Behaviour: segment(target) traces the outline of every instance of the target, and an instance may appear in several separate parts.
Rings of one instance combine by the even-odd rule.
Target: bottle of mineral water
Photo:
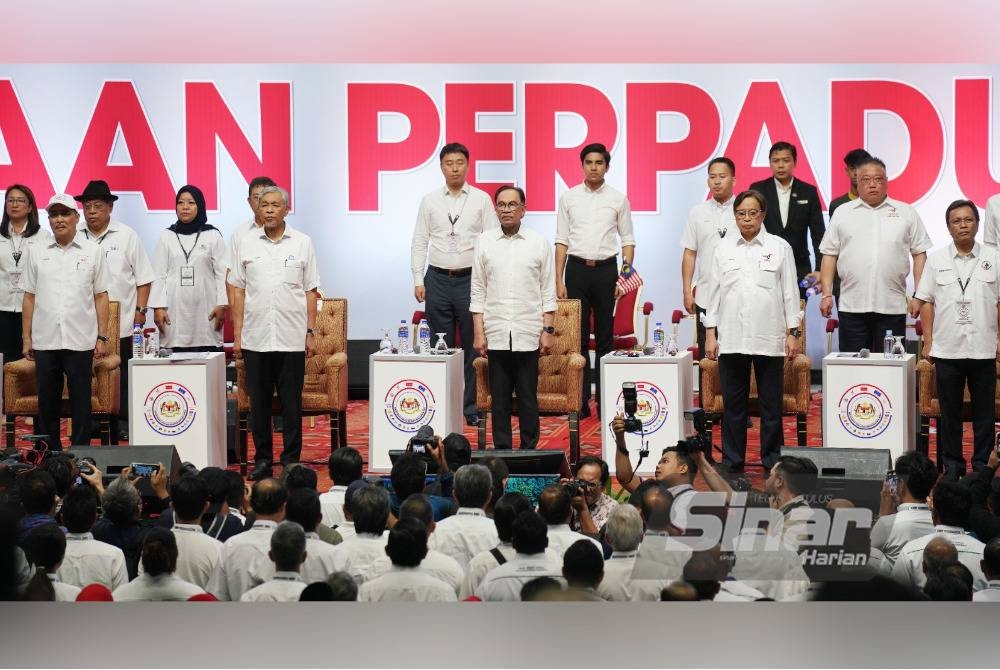
[[[131,337],[132,358],[136,359],[140,359],[144,357],[145,346],[145,342],[142,328],[139,324],[134,324]]]
[[[656,322],[656,323],[653,333],[653,343],[654,355],[660,357],[665,356],[665,332],[662,325],[662,322]]]
[[[894,338],[891,330],[886,330],[884,340],[884,354],[885,358],[891,358],[893,351]]]
[[[409,329],[405,319],[401,319],[398,331],[398,342],[397,349],[399,354],[406,354],[411,352],[409,340]]]
[[[421,319],[418,326],[419,353],[423,355],[429,355],[431,352],[431,337],[430,328],[426,320],[427,319]]]

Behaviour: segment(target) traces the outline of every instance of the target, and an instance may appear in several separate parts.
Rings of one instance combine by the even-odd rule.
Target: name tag
[[[961,299],[956,302],[956,324],[961,325],[967,325],[972,324],[972,304],[970,300],[966,299]]]
[[[194,267],[189,265],[180,266],[180,286],[194,286],[195,284]]]
[[[20,288],[20,282],[22,274],[22,270],[13,270],[8,272],[9,283],[10,283],[12,292],[19,292],[23,289]]]

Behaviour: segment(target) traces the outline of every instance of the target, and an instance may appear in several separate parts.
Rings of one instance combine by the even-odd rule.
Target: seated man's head
[[[688,451],[674,447],[668,447],[662,451],[661,457],[654,470],[654,479],[665,482],[669,487],[692,483],[697,475],[697,464]]]
[[[538,514],[550,525],[557,525],[568,524],[571,517],[571,498],[569,493],[563,486],[555,484],[545,487],[539,495],[538,500]]]
[[[233,483],[226,471],[217,467],[212,466],[201,469],[196,476],[204,482],[208,490],[209,510],[212,514],[217,514],[227,509],[230,492]]]
[[[284,520],[285,509],[288,493],[287,488],[276,479],[272,478],[267,478],[257,481],[254,485],[251,492],[251,506],[259,519],[264,520],[280,521]]]
[[[548,546],[547,525],[544,519],[537,513],[533,511],[527,511],[519,514],[513,523],[512,532],[512,545],[516,552],[527,555],[542,554]]]
[[[673,530],[671,523],[671,510],[674,498],[670,492],[665,482],[658,482],[659,485],[649,487],[643,492],[640,502],[640,512],[647,531],[656,532],[669,532]]]
[[[576,463],[575,474],[576,478],[589,484],[583,492],[589,506],[593,507],[606,489],[610,476],[608,464],[602,459],[595,456],[584,456]]]
[[[354,495],[350,507],[353,518],[355,529],[358,534],[368,534],[381,536],[385,529],[390,512],[390,503],[387,491],[379,486],[369,485],[359,489]]]
[[[972,601],[972,575],[965,566],[960,563],[956,563],[946,566],[940,571],[928,576],[924,589],[925,595],[932,601],[942,602],[951,601]],[[968,575],[967,579],[959,568],[963,568]]]
[[[85,533],[90,532],[97,518],[99,504],[97,491],[88,485],[73,486],[64,498],[61,513],[63,523],[70,533]]]
[[[289,492],[299,488],[305,488],[317,490],[318,478],[315,471],[299,463],[285,468],[282,473],[281,478]]]
[[[51,474],[43,470],[35,469],[22,477],[19,483],[19,494],[22,506],[26,515],[42,514],[53,515],[56,507],[57,487],[54,479]]]
[[[274,563],[276,571],[289,572],[298,572],[302,564],[307,557],[305,532],[299,524],[289,521],[284,521],[278,524],[271,536],[268,556]]]
[[[454,486],[454,496],[460,507],[484,509],[491,498],[493,479],[489,469],[481,465],[464,465],[458,469],[455,475]]]
[[[227,483],[227,487],[226,500],[229,508],[238,512],[244,509],[246,501],[246,484],[239,472],[233,471],[225,471],[225,479]]]
[[[159,527],[153,527],[146,535],[143,542],[141,559],[144,572],[153,577],[175,573],[177,560],[179,554],[175,536],[170,530]]]
[[[650,479],[643,479],[631,494],[628,499],[628,503],[635,507],[637,510],[641,510],[641,502],[646,490],[656,487],[661,486],[663,483],[654,478]]]
[[[491,499],[487,509],[494,509],[498,501],[505,493],[506,485],[510,474],[508,465],[504,459],[495,457],[488,457],[480,460],[479,464],[489,469],[492,476],[492,486]]]
[[[356,494],[365,488],[373,485],[363,479],[359,479],[351,483],[345,492],[343,507],[344,514],[347,521],[353,523],[353,504]]]
[[[568,547],[563,557],[562,574],[571,588],[596,589],[604,577],[604,562],[602,553],[590,539],[582,539],[576,541]]]
[[[37,569],[43,569],[47,573],[56,573],[64,558],[66,549],[66,538],[62,530],[56,524],[46,524],[33,528],[25,539],[23,548],[28,559]]]
[[[175,521],[179,523],[192,524],[199,524],[202,517],[207,511],[209,507],[208,496],[208,490],[204,482],[197,477],[184,477],[170,485],[171,504],[174,510]]]
[[[513,492],[504,494],[494,505],[493,518],[500,542],[508,543],[512,542],[514,520],[523,512],[532,511],[531,501],[521,493]]]
[[[331,601],[349,602],[356,601],[358,594],[358,585],[348,572],[338,571],[330,574],[326,581],[331,589]]]
[[[471,464],[472,460],[472,454],[471,445],[468,439],[462,433],[451,433],[442,439],[442,443],[444,447],[444,454],[450,470],[456,471],[463,466]]]
[[[428,553],[427,542],[428,535],[425,525],[419,520],[413,517],[399,520],[390,531],[385,551],[395,567],[417,568]]]
[[[960,483],[950,478],[943,478],[937,482],[932,494],[932,515],[935,525],[946,525],[956,527],[965,528],[968,523],[969,516],[972,506],[970,491]]]
[[[692,586],[698,594],[698,600],[713,600],[720,590],[720,582],[726,579],[726,570],[718,555],[718,551],[698,551],[691,554],[683,570],[683,580]]]
[[[413,518],[417,519],[423,523],[427,531],[428,535],[433,533],[436,525],[434,519],[433,508],[428,497],[423,494],[412,494],[400,505],[399,518],[401,520],[405,518]]]
[[[116,525],[125,526],[137,523],[142,513],[142,500],[139,491],[131,481],[124,477],[118,477],[110,483],[104,492],[102,500],[103,516]]]
[[[993,538],[985,545],[983,553],[983,558],[981,562],[981,569],[987,580],[993,580],[1000,579],[1000,538]]]
[[[615,552],[635,552],[642,540],[644,531],[642,518],[640,513],[634,506],[621,504],[617,506],[611,511],[606,524],[605,538]]]
[[[782,456],[771,469],[765,484],[766,490],[770,495],[775,497],[783,504],[798,496],[813,493],[816,489],[818,470],[813,461],[807,458],[792,456]]]
[[[414,493],[421,493],[424,489],[427,470],[427,462],[421,457],[411,453],[403,453],[392,466],[390,477],[393,490],[396,495],[397,500],[404,500]]]
[[[58,454],[44,459],[39,467],[47,472],[52,476],[56,486],[56,493],[59,498],[63,498],[73,483],[77,474],[77,469],[75,461],[66,454]]]
[[[562,600],[562,586],[558,580],[549,576],[539,576],[524,583],[521,589],[520,595],[522,602],[556,602]]]
[[[925,502],[929,496],[938,478],[938,472],[934,463],[924,453],[913,451],[904,454],[897,458],[895,464],[895,472],[899,479],[898,492],[901,500],[905,502]]]
[[[285,507],[285,520],[299,524],[306,533],[314,533],[322,518],[322,513],[319,495],[316,490],[304,487],[291,490]]]
[[[349,447],[343,447],[333,451],[328,462],[329,475],[334,485],[348,486],[353,482],[361,479],[363,474],[363,460],[361,454],[356,449]]]
[[[954,544],[949,540],[942,536],[938,536],[931,539],[925,547],[922,557],[922,570],[927,577],[938,572],[944,566],[958,561],[958,551]]]

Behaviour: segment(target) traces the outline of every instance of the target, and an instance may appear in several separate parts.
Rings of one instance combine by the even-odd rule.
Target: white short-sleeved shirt
[[[600,542],[588,536],[572,530],[568,524],[548,525],[548,548],[552,551],[561,559],[569,547],[578,540],[586,540],[592,543],[601,551],[603,557],[603,548]]]
[[[604,576],[597,590],[598,594],[606,600],[618,602],[651,601],[658,601],[663,589],[671,583],[671,579],[634,578],[634,572],[637,555],[637,551],[625,552],[616,551],[604,564]]]
[[[321,494],[319,497],[322,513],[322,523],[332,528],[344,523],[346,519],[344,514],[343,507],[347,487],[342,485],[333,485],[328,492]]]
[[[926,576],[923,570],[923,553],[928,543],[935,537],[943,537],[951,542],[956,548],[959,561],[969,569],[973,576],[973,592],[986,588],[987,582],[980,565],[985,544],[968,534],[962,528],[940,524],[935,526],[933,533],[915,539],[905,544],[900,551],[891,573],[892,578],[901,583],[921,589],[926,585]]]
[[[320,284],[314,246],[309,236],[291,227],[286,223],[283,235],[275,242],[262,231],[259,235],[248,234],[242,239],[229,281],[233,286],[245,290],[243,326],[241,336],[242,348],[252,351],[304,351],[307,325],[307,309],[306,292],[317,289]]]
[[[781,539],[769,534],[764,529],[744,528],[733,540],[732,547],[734,562],[731,574],[734,578],[758,590],[766,596],[778,601],[801,599],[808,590],[810,581],[802,565],[802,560],[798,552],[784,544]]]
[[[985,215],[983,221],[983,238],[986,245],[996,248],[1000,245],[1000,193],[990,197],[987,201],[985,208]]]
[[[484,327],[488,348],[498,350],[533,351],[538,349],[544,313],[556,311],[555,272],[551,245],[540,235],[522,225],[517,233],[508,237],[501,229],[492,229],[483,233],[477,240],[472,266],[470,312],[483,314]]]
[[[268,520],[257,520],[250,529],[229,538],[223,545],[220,561],[209,582],[208,590],[220,600],[239,601],[244,593],[261,584],[273,573],[264,570],[273,570],[273,564],[268,556],[271,537],[278,523]]]
[[[446,186],[434,190],[423,197],[420,204],[411,244],[411,270],[415,287],[424,285],[425,263],[452,271],[471,267],[474,247],[477,237],[485,231],[500,226],[489,194],[466,183],[456,196]]]
[[[164,574],[154,577],[148,574],[141,574],[134,580],[114,590],[111,597],[116,601],[187,601],[190,597],[204,593],[203,588],[185,581],[173,574]]]
[[[748,242],[740,234],[720,242],[714,255],[708,294],[705,304],[706,314],[703,320],[705,327],[718,327],[719,353],[773,356],[784,356],[787,330],[800,326],[799,294],[793,253],[788,242],[761,229],[757,236]]]
[[[430,548],[419,566],[421,571],[449,585],[455,594],[459,593],[465,574],[464,570],[455,559]],[[392,563],[388,556],[383,556],[374,563],[371,573],[373,579],[390,571],[393,567]]]
[[[460,507],[455,514],[436,523],[435,530],[429,537],[428,546],[453,558],[465,569],[473,557],[483,552],[487,552],[498,544],[499,540],[494,521],[486,516],[482,509]]]
[[[251,218],[249,221],[237,227],[233,232],[230,239],[226,261],[227,270],[232,270],[234,261],[237,256],[239,245],[242,239],[248,234],[254,232],[260,232],[264,229],[258,225],[255,218]]]
[[[97,243],[103,252],[110,276],[110,282],[108,287],[109,299],[120,303],[120,327],[119,338],[129,337],[132,331],[137,303],[137,287],[152,283],[155,277],[152,265],[140,239],[133,229],[115,220],[111,220],[101,236],[92,235],[85,221],[79,224],[77,236]]]
[[[408,567],[393,566],[387,571],[361,585],[358,595],[358,602],[453,602],[457,600],[455,588],[425,571],[422,565],[414,568]]]
[[[482,601],[521,601],[521,590],[524,584],[538,577],[546,576],[554,578],[563,583],[561,558],[553,558],[550,553],[528,554],[515,553],[514,558],[492,570],[485,577],[474,594]]]
[[[1000,252],[994,248],[975,243],[971,253],[963,258],[953,244],[929,254],[916,293],[918,299],[933,304],[932,356],[947,359],[992,359],[996,357],[998,332],[997,323],[1000,298]],[[967,323],[959,323],[959,301],[970,301],[971,320]]]
[[[1000,579],[993,579],[988,581],[987,586],[973,594],[973,602],[1000,602]]]
[[[54,350],[63,349],[77,351],[93,350],[97,341],[98,329],[95,295],[108,291],[110,278],[103,252],[97,244],[84,239],[76,239],[64,248],[53,239],[46,245],[38,245],[30,256],[24,277],[24,292],[34,294],[35,300],[31,331],[32,348],[39,350]]]
[[[243,602],[293,602],[298,601],[307,584],[303,580],[299,573],[293,572],[277,571],[270,580],[263,583],[244,593],[239,600]]]
[[[375,563],[386,555],[385,550],[388,538],[388,532],[384,532],[378,536],[366,533],[359,533],[334,546],[335,570],[347,572],[359,586],[372,576]]]
[[[585,182],[566,190],[559,199],[557,214],[555,243],[566,246],[568,254],[589,260],[603,260],[618,254],[619,250],[618,237],[622,247],[635,245],[630,203],[626,196],[606,183],[592,191]]]
[[[887,569],[891,570],[902,548],[907,542],[934,532],[934,527],[930,508],[927,504],[903,503],[898,506],[896,513],[880,517],[873,526],[870,535],[871,547],[882,552]]]
[[[199,524],[181,524],[175,522],[171,530],[174,534],[178,549],[178,556],[175,574],[180,579],[195,585],[203,589],[207,588],[211,577],[221,560],[223,543],[218,540],[206,534]],[[140,563],[140,573],[142,568]]]
[[[933,246],[921,219],[913,207],[888,197],[876,207],[871,207],[860,197],[837,208],[820,245],[820,251],[825,255],[837,256],[837,271],[841,279],[841,293],[838,304],[839,311],[854,313],[904,314],[907,309],[906,279],[910,272],[910,256],[928,251]]]
[[[81,588],[93,583],[100,583],[112,591],[128,582],[128,576],[124,554],[120,548],[95,539],[92,533],[66,533],[67,546],[64,559],[57,573],[61,581]]]
[[[735,237],[740,235],[733,211],[733,204],[735,197],[731,195],[723,204],[713,198],[695,205],[690,211],[680,242],[681,248],[697,252],[696,271],[692,282],[692,286],[698,286],[702,302],[707,296],[707,282],[711,273],[711,266],[715,250],[719,242],[727,237]],[[703,306],[699,300],[699,306]]]
[[[76,586],[64,583],[59,578],[57,573],[46,573],[51,582],[55,592],[55,598],[56,602],[75,602],[77,597],[82,589]]]
[[[28,264],[31,253],[41,246],[46,246],[53,241],[51,233],[42,227],[36,234],[29,237],[14,233],[12,229],[9,237],[5,238],[0,235],[0,311],[18,312],[22,311],[24,289],[23,284],[23,276]]]

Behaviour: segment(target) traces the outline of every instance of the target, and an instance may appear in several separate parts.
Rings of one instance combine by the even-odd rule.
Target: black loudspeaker
[[[814,506],[823,507],[832,499],[847,499],[857,507],[864,507],[877,514],[879,507],[881,490],[887,474],[892,467],[891,454],[887,449],[815,448],[799,448],[783,447],[781,456],[794,456],[809,459],[817,466],[819,473],[815,500],[808,501]]]
[[[78,460],[87,457],[91,457],[106,477],[115,478],[126,468],[133,463],[162,463],[167,472],[169,482],[175,482],[179,475],[181,462],[175,445],[130,445],[124,446],[103,445],[99,446],[71,446],[68,451]],[[142,496],[155,496],[147,478],[139,478],[136,483]]]

